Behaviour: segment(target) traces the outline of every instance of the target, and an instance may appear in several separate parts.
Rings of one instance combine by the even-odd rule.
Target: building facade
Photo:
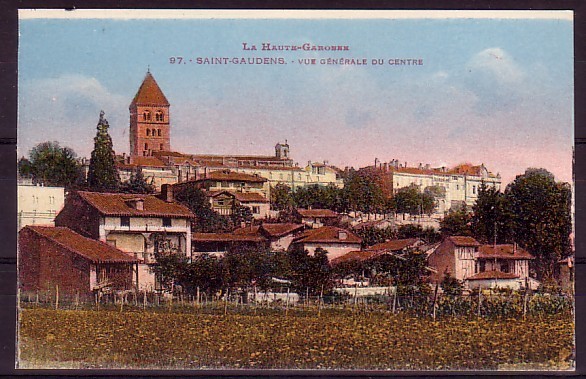
[[[28,225],[54,225],[54,219],[64,206],[65,192],[64,187],[49,187],[38,185],[20,183],[17,188],[18,194],[18,230]]]
[[[155,254],[180,254],[191,258],[191,222],[195,217],[188,208],[173,202],[173,197],[163,200],[151,195],[99,193],[79,191],[68,194],[64,207],[55,220],[56,226],[65,226],[84,236],[104,242],[126,253],[138,261],[137,270],[135,274],[138,289],[150,291],[161,289],[152,269],[156,263]]]

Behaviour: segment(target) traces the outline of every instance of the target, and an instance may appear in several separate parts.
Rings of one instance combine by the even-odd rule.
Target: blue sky
[[[326,160],[338,166],[360,166],[396,158],[412,165],[423,163],[455,165],[462,162],[483,163],[492,171],[501,173],[506,183],[529,167],[545,167],[562,180],[571,181],[573,130],[573,58],[572,21],[564,19],[415,19],[334,20],[156,19],[21,19],[20,24],[19,69],[19,155],[24,155],[37,143],[52,139],[72,148],[82,156],[89,156],[100,109],[105,110],[117,153],[128,152],[128,106],[143,79],[148,66],[171,103],[172,149],[190,153],[272,154],[274,143],[288,139],[293,158],[302,165],[309,160]],[[170,65],[169,57],[285,57],[287,65]],[[284,52],[242,51],[242,43],[349,45],[350,52]],[[295,63],[297,58],[368,58],[367,66],[305,66]],[[423,66],[371,66],[372,58],[423,58]]]

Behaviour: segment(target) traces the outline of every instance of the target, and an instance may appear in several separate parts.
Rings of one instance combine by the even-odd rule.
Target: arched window
[[[158,129],[157,132],[157,133],[160,138],[161,134],[161,129]]]
[[[164,113],[160,110],[158,110],[155,115],[155,119],[156,121],[160,121],[160,122],[164,121]]]
[[[149,136],[150,136],[150,129],[147,129],[146,131],[146,135]]]
[[[144,121],[150,121],[151,119],[151,113],[149,111],[145,110],[143,113],[143,117]]]

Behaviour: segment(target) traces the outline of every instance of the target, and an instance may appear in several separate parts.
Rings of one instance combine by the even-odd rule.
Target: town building
[[[414,250],[418,250],[418,247],[424,245],[424,241],[418,238],[411,238],[407,239],[398,239],[386,241],[385,242],[373,245],[362,250],[352,251],[337,258],[332,261],[332,265],[336,265],[343,262],[356,261],[367,261],[386,255],[400,256],[408,251],[409,249]]]
[[[77,295],[81,298],[91,296],[93,291],[131,290],[138,260],[132,256],[106,243],[83,236],[66,227],[37,226],[29,225],[19,231],[19,252],[18,259],[19,287],[21,291],[49,291],[62,294]]]
[[[309,252],[312,256],[318,248],[322,248],[328,252],[328,259],[331,261],[351,251],[360,250],[362,241],[360,237],[348,230],[332,226],[324,226],[319,228],[307,230],[292,240],[291,248],[300,248]]]
[[[151,268],[156,264],[155,254],[180,254],[191,257],[191,222],[195,217],[189,209],[182,205],[175,203],[171,192],[166,194],[164,200],[152,195],[145,195],[110,193],[100,193],[79,191],[70,193],[66,199],[64,209],[56,216],[55,225],[67,227],[84,236],[107,243],[138,260],[136,276],[139,290],[160,290],[160,284]]]
[[[442,214],[453,208],[471,208],[477,200],[479,191],[483,183],[487,186],[491,186],[500,191],[501,181],[500,174],[493,174],[483,165],[474,165],[467,163],[461,164],[452,168],[445,167],[433,168],[428,164],[424,165],[420,163],[417,167],[408,167],[407,162],[401,163],[395,159],[385,163],[379,162],[377,158],[374,165],[362,169],[376,172],[383,187],[390,193],[395,193],[402,188],[412,186],[417,186],[421,192],[428,191],[433,194],[437,202],[436,212]]]
[[[54,225],[54,220],[57,214],[64,206],[65,191],[63,187],[51,187],[20,181],[17,188],[18,194],[18,230],[27,225]]]
[[[264,236],[256,234],[230,233],[193,233],[192,238],[192,249],[194,257],[199,255],[206,254],[218,257],[223,257],[226,253],[232,249],[246,249],[246,248],[263,250],[268,248],[269,241]]]
[[[305,227],[303,224],[291,223],[262,223],[264,224],[254,226],[252,225],[234,230],[234,234],[245,235],[256,235],[264,237],[269,242],[271,251],[279,251],[283,252],[288,250],[295,237],[304,231]]]
[[[448,273],[454,278],[465,282],[468,288],[482,288],[505,287],[516,289],[527,286],[535,287],[536,283],[529,275],[529,261],[535,258],[530,253],[514,244],[492,245],[482,245],[472,237],[460,236],[452,236],[444,239],[440,245],[429,255],[428,260],[431,267],[435,268],[437,272],[432,277],[432,281],[441,282]]]
[[[323,226],[330,226],[335,225],[340,221],[340,216],[337,212],[327,209],[308,209],[298,208],[294,210],[293,215],[298,223],[304,224],[312,228],[320,228]]]

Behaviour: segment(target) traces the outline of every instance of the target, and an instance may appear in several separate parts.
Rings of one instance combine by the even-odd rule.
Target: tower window
[[[160,150],[163,150],[163,144],[160,144]]]
[[[148,150],[148,145],[149,144],[145,143],[144,148],[144,150]]]
[[[157,133],[160,138],[161,134],[161,129],[158,129],[157,132]]]
[[[150,136],[150,129],[147,129],[146,131],[146,135],[149,136]]]
[[[163,112],[159,110],[159,111],[156,112],[155,116],[155,120],[160,122],[164,121],[164,116]]]
[[[150,121],[151,119],[151,113],[148,111],[144,111],[143,114],[143,119],[146,121]]]

